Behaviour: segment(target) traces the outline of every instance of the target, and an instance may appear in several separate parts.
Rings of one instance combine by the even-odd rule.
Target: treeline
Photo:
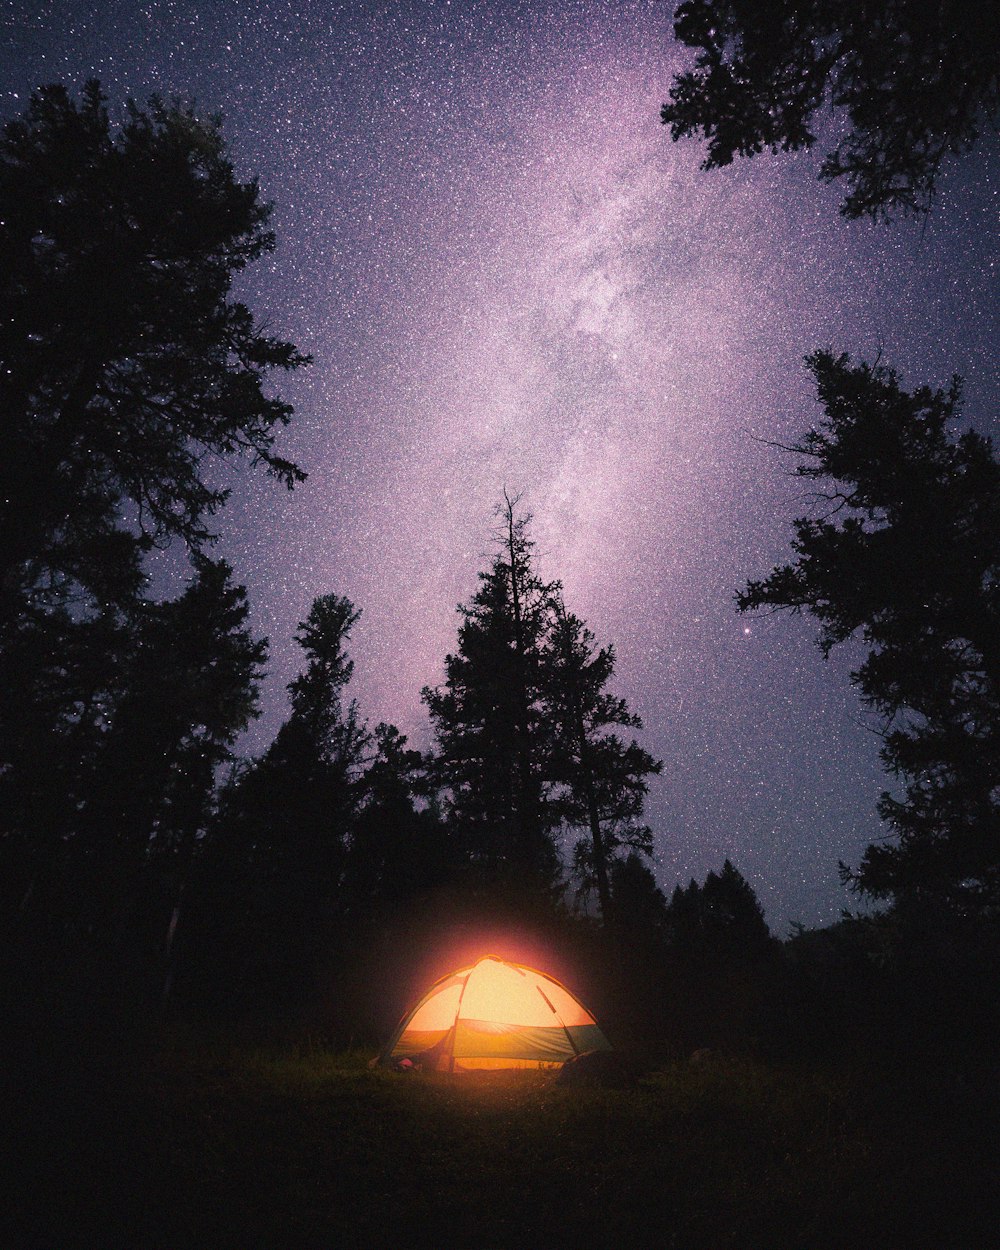
[[[786,990],[769,1026],[790,1045],[902,1057],[922,1048],[938,1065],[962,1054],[994,1052],[1000,1011],[1000,649],[1000,468],[991,439],[961,421],[962,382],[904,390],[896,373],[878,359],[873,366],[826,350],[807,357],[824,413],[790,451],[798,457],[794,472],[811,484],[812,510],[795,521],[791,561],[748,583],[737,599],[739,608],[804,612],[817,622],[823,656],[852,639],[866,652],[851,676],[892,783],[877,803],[884,829],[857,866],[840,865],[843,880],[885,909],[877,918],[849,917],[826,931],[795,934],[785,947]],[[691,65],[675,76],[660,115],[675,141],[698,135],[704,139],[703,169],[834,141],[818,166],[818,177],[843,186],[842,215],[890,224],[902,216],[936,212],[938,193],[956,160],[980,148],[1000,117],[999,26],[979,5],[882,1],[860,7],[793,1],[746,6],[730,0],[685,0],[674,12],[674,37],[694,52]],[[983,184],[984,163],[967,159],[969,185]],[[828,135],[816,124],[829,106],[839,123]]]
[[[443,889],[553,916],[565,908],[570,876],[610,923],[614,866],[622,851],[652,849],[642,812],[647,780],[660,766],[630,735],[640,722],[608,688],[616,661],[534,569],[526,518],[506,499],[496,557],[465,608],[442,686],[423,692],[437,745],[422,757],[389,725],[371,728],[347,693],[352,667],[347,644],[359,610],[336,594],[320,595],[298,632],[304,667],[290,687],[290,714],[270,747],[256,760],[237,760],[235,746],[256,712],[268,644],[249,629],[247,597],[226,562],[211,557],[212,518],[227,498],[205,471],[212,458],[248,457],[291,489],[305,474],[275,451],[275,435],[292,410],[271,392],[270,375],[310,363],[294,345],[262,332],[249,309],[230,295],[233,278],[275,246],[256,184],[237,180],[217,127],[178,103],[129,104],[117,128],[95,83],[75,101],[62,86],[41,89],[0,140],[0,372],[6,453],[0,471],[0,877],[9,959],[35,981],[62,971],[92,999],[149,1004],[187,994],[202,1003],[299,1005],[315,991],[320,967],[415,897]],[[173,541],[190,555],[190,581],[181,596],[160,601],[151,592],[146,555]]]
[[[224,564],[200,556],[189,588],[175,601],[138,603],[95,637],[93,618],[65,616],[63,634],[95,648],[45,667],[34,633],[21,653],[7,651],[8,674],[22,710],[10,735],[3,791],[7,823],[3,842],[5,903],[21,938],[32,937],[35,953],[89,950],[101,994],[151,1001],[181,995],[222,1010],[300,1006],[316,997],[320,979],[419,900],[443,891],[470,912],[483,907],[552,924],[578,910],[610,924],[619,910],[634,925],[640,898],[659,898],[652,873],[639,857],[652,851],[652,831],[641,821],[648,780],[661,766],[630,735],[641,723],[609,689],[616,659],[565,606],[560,583],[542,581],[535,570],[526,519],[505,499],[498,552],[460,615],[457,651],[446,658],[444,684],[423,691],[435,737],[430,752],[414,752],[394,726],[368,724],[348,691],[353,669],[348,640],[361,612],[336,593],[317,597],[295,636],[303,652],[303,671],[289,684],[290,712],[270,746],[257,759],[234,759],[233,740],[255,710],[267,645],[248,630],[246,597]]]
[[[559,584],[542,582],[535,571],[526,522],[509,499],[503,506],[499,549],[460,616],[457,651],[445,660],[445,682],[423,692],[435,736],[432,750],[420,754],[392,725],[369,726],[347,689],[353,670],[348,637],[361,612],[336,594],[318,597],[297,635],[305,666],[289,687],[292,711],[263,755],[239,765],[223,788],[201,838],[180,946],[192,974],[217,984],[233,1001],[301,1002],[338,979],[337,967],[382,940],[431,896],[472,913],[482,908],[545,922],[571,910],[571,893],[595,894],[597,914],[608,922],[617,896],[611,881],[623,850],[652,851],[652,834],[641,821],[647,778],[661,766],[625,732],[639,727],[639,720],[606,688],[614,670],[614,648],[597,646],[586,626],[565,608]],[[575,841],[571,865],[562,847]]]
[[[599,1015],[621,1039],[785,1049],[836,1041],[864,1050],[894,1022],[978,1018],[977,1038],[995,1037],[997,942],[1000,784],[1000,468],[988,438],[956,430],[961,388],[904,390],[893,371],[820,352],[809,358],[824,416],[793,450],[826,509],[796,522],[793,562],[746,586],[737,606],[809,612],[820,624],[823,651],[860,636],[870,652],[852,679],[883,736],[883,762],[903,784],[881,798],[889,835],[843,876],[888,911],[780,945],[770,937],[752,889],[731,864],[665,899],[647,863],[654,839],[642,816],[648,783],[661,767],[635,738],[640,721],[613,689],[615,658],[536,569],[527,517],[507,495],[498,509],[494,554],[464,607],[441,685],[423,690],[433,747],[417,753],[392,725],[370,726],[350,695],[350,635],[360,609],[336,593],[320,594],[295,636],[304,654],[284,725],[259,758],[240,760],[236,746],[256,713],[268,644],[251,632],[246,594],[226,562],[211,557],[212,519],[225,500],[207,465],[244,456],[292,489],[305,475],[274,446],[292,408],[272,394],[272,374],[309,365],[296,346],[264,333],[230,289],[236,275],[275,246],[257,186],[236,179],[216,124],[156,98],[115,127],[94,83],[75,102],[61,86],[42,89],[0,138],[0,383],[6,454],[0,462],[0,871],[7,1027],[52,1011],[111,1009],[145,1020],[168,1008],[222,1017],[308,1013],[342,1040],[374,1040],[417,983],[405,982],[441,933],[524,928],[581,978]],[[166,601],[152,595],[146,557],[172,541],[190,553],[185,591]]]

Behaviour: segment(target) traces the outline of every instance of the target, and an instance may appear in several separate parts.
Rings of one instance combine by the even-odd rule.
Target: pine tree
[[[792,449],[802,456],[797,475],[821,485],[825,515],[795,521],[794,561],[749,584],[738,597],[739,610],[762,608],[807,612],[819,622],[822,654],[853,637],[861,638],[869,653],[852,677],[865,705],[880,717],[883,764],[906,783],[904,795],[884,793],[878,806],[895,839],[869,848],[857,873],[844,873],[876,898],[922,892],[993,908],[1000,900],[1000,467],[989,439],[970,429],[958,435],[951,428],[959,412],[960,388],[957,379],[946,392],[925,387],[907,393],[892,370],[818,352],[808,359],[824,410],[823,420]]]
[[[11,914],[36,912],[39,887],[46,891],[46,907],[55,906],[49,892],[66,869],[66,859],[77,833],[80,810],[88,778],[94,773],[111,715],[125,693],[134,640],[135,618],[111,609],[79,620],[63,607],[52,610],[27,610],[8,634],[5,647],[0,649],[0,744],[0,892]]]
[[[1000,30],[994,9],[975,0],[869,0],[864,4],[846,4],[838,0],[686,0],[675,9],[674,30],[678,41],[699,50],[694,69],[677,76],[661,115],[675,139],[702,132],[709,143],[704,169],[720,167],[743,155],[811,148],[818,138],[812,120],[829,105],[845,111],[847,124],[837,131],[839,144],[822,162],[819,175],[824,182],[846,177],[849,190],[840,211],[850,218],[928,211],[941,167],[949,155],[966,152],[994,128],[1000,114]]]
[[[454,850],[446,828],[433,805],[415,803],[425,760],[418,751],[407,749],[407,740],[393,725],[379,724],[375,731],[375,755],[363,778],[363,801],[351,829],[343,878],[344,907],[351,917],[359,920],[385,913],[425,891],[446,883],[456,869]]]
[[[44,862],[57,874],[65,858],[118,837],[142,853],[152,825],[159,827],[168,806],[179,811],[178,776],[200,774],[199,794],[215,753],[208,727],[181,769],[174,752],[179,728],[197,704],[204,727],[235,723],[244,713],[220,687],[232,657],[225,638],[214,669],[202,663],[199,683],[156,688],[161,727],[136,708],[135,683],[157,686],[144,658],[162,650],[164,675],[179,658],[158,631],[171,614],[194,610],[191,595],[172,606],[149,602],[145,556],[176,538],[195,559],[199,596],[219,574],[198,561],[227,492],[207,478],[208,462],[245,455],[291,487],[305,475],[275,451],[275,433],[290,420],[291,407],[269,393],[269,375],[307,363],[294,346],[263,333],[248,308],[230,295],[234,277],[275,246],[257,186],[236,179],[216,120],[201,121],[191,109],[154,98],[145,111],[129,102],[123,125],[113,128],[98,84],[89,83],[78,102],[60,85],[38,89],[21,117],[6,123],[0,136],[0,398],[5,440],[0,469],[0,803],[0,839],[16,890],[27,893]],[[98,777],[128,776],[128,756],[138,788],[99,792]],[[126,822],[101,826],[95,815],[102,805]],[[117,729],[134,711],[135,733]],[[205,703],[209,690],[222,700],[214,710]],[[154,772],[168,789],[153,794]]]
[[[275,868],[295,879],[309,896],[333,897],[338,887],[351,818],[356,809],[370,736],[353,699],[345,704],[344,691],[353,674],[353,662],[346,653],[346,642],[361,613],[344,597],[332,594],[317,597],[295,637],[307,656],[304,671],[289,684],[292,711],[263,757],[241,778],[229,805],[252,842],[244,848],[264,857]]]
[[[554,588],[537,577],[532,564],[532,544],[527,533],[530,518],[515,515],[517,501],[506,498],[498,513],[502,521],[501,547],[468,605],[462,606],[457,653],[447,656],[445,685],[422,691],[437,739],[429,773],[444,795],[444,814],[479,881],[528,884],[532,889],[552,890],[559,871],[554,835],[559,818],[551,800],[552,727],[545,706],[545,679],[541,668]]]
[[[52,701],[24,714],[25,749],[37,757],[20,756],[2,778],[3,802],[8,822],[0,847],[4,887],[17,890],[18,937],[29,945],[35,958],[56,963],[97,955],[89,975],[102,975],[100,989],[147,999],[155,987],[177,923],[182,894],[196,846],[212,814],[218,768],[230,758],[234,742],[254,715],[266,643],[253,637],[247,625],[248,607],[243,587],[233,586],[227,564],[200,557],[190,586],[175,600],[138,603],[125,624],[100,618],[65,622],[61,611],[42,616],[60,642],[71,646],[78,632],[88,633],[83,655],[61,652]],[[95,667],[98,641],[106,648]],[[68,703],[67,687],[79,696]]]
[[[153,99],[146,112],[130,102],[125,124],[114,133],[99,86],[89,83],[78,105],[60,85],[35,92],[23,117],[6,124],[0,139],[0,403],[5,419],[5,452],[0,470],[0,627],[17,618],[28,596],[43,595],[51,604],[84,593],[105,602],[138,590],[138,559],[144,549],[176,537],[198,550],[208,538],[207,520],[225,501],[227,491],[209,484],[203,471],[208,457],[246,454],[291,487],[304,474],[274,451],[274,429],[290,420],[290,406],[265,394],[264,381],[273,369],[294,369],[307,361],[292,345],[260,333],[248,308],[229,297],[233,277],[275,246],[256,184],[237,182],[216,121],[202,122],[190,109]]]
[[[702,886],[692,879],[687,887],[676,885],[667,909],[666,924],[673,943],[679,951],[697,955],[716,954],[743,956],[758,954],[769,948],[771,940],[762,909],[752,887],[727,858],[720,872],[709,872]]]
[[[187,848],[203,826],[218,767],[231,758],[231,745],[257,713],[257,688],[266,654],[266,642],[253,639],[247,627],[248,607],[244,588],[232,585],[229,564],[199,557],[196,578],[176,600],[143,605],[123,677],[123,687],[113,706],[104,711],[106,726],[93,766],[90,793],[83,796],[83,842],[91,851],[101,838],[111,838],[125,856],[139,863],[152,851],[163,857]]]
[[[470,604],[460,608],[459,652],[447,657],[445,686],[423,691],[437,739],[428,774],[444,797],[444,814],[480,880],[519,879],[552,889],[560,869],[556,838],[567,831],[587,830],[576,850],[575,869],[586,891],[596,886],[603,918],[610,922],[613,910],[610,874],[616,850],[622,846],[650,853],[652,834],[641,820],[648,778],[662,767],[633,740],[627,743],[614,730],[641,726],[624,701],[606,690],[615,668],[614,647],[599,648],[583,622],[565,610],[560,583],[542,581],[534,571],[528,517],[516,515],[516,501],[505,497],[500,548]]]
[[[90,892],[92,897],[108,896],[109,887],[117,883],[120,895],[109,899],[114,928],[137,946],[145,930],[149,956],[164,966],[163,995],[169,994],[173,966],[172,951],[197,848],[213,814],[219,768],[232,759],[232,747],[258,711],[257,694],[267,650],[266,641],[253,638],[248,628],[249,609],[244,588],[232,584],[228,563],[197,557],[195,579],[178,599],[146,607],[128,674],[128,686],[114,710],[96,764],[89,801],[81,814],[80,840],[85,849],[110,852],[103,878]],[[142,988],[150,984],[148,966],[139,966]]]
[[[346,597],[329,594],[317,598],[295,636],[307,656],[303,672],[290,683],[291,713],[262,757],[238,772],[223,796],[218,817],[207,840],[200,879],[200,926],[214,932],[235,981],[245,977],[256,986],[262,978],[273,993],[295,997],[309,987],[319,953],[337,917],[350,837],[362,800],[372,738],[354,700],[344,699],[354,669],[345,647],[360,613]]]
[[[667,924],[668,906],[666,899],[656,882],[654,874],[639,851],[631,849],[626,856],[613,859],[609,876],[615,922],[620,930],[633,934],[641,934],[648,938],[664,933]]]
[[[253,639],[247,627],[248,608],[244,588],[232,585],[229,565],[200,556],[195,577],[178,599],[138,604],[125,624],[107,616],[75,622],[62,612],[41,615],[52,643],[68,649],[53,656],[52,700],[29,709],[18,694],[16,713],[26,737],[15,765],[3,777],[3,798],[8,820],[4,850],[19,846],[36,871],[44,868],[57,845],[60,872],[69,873],[73,891],[81,890],[80,869],[96,883],[120,872],[139,872],[154,850],[163,857],[186,847],[203,824],[219,765],[228,760],[235,739],[256,713],[256,694],[267,643]],[[81,652],[73,652],[74,641],[85,633]],[[50,687],[36,678],[32,691]],[[91,664],[101,644],[100,665]]]
[[[593,634],[580,619],[567,611],[559,593],[551,598],[551,621],[542,655],[547,714],[554,732],[554,748],[551,762],[553,779],[558,783],[556,805],[563,822],[571,828],[585,828],[589,836],[577,846],[575,863],[585,886],[596,885],[602,918],[610,923],[615,911],[610,878],[617,848],[624,846],[647,855],[652,851],[652,832],[641,820],[647,788],[646,777],[660,773],[662,766],[633,739],[627,744],[613,729],[641,729],[641,719],[630,711],[625,700],[606,690],[615,668],[614,646],[597,648]]]

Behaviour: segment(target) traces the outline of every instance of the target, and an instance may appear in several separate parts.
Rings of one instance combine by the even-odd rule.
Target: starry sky
[[[240,293],[273,330],[314,355],[315,364],[279,387],[297,413],[279,448],[310,473],[292,495],[256,473],[236,472],[218,546],[248,587],[256,629],[272,639],[263,713],[243,747],[262,750],[286,713],[284,686],[299,665],[291,635],[317,593],[346,593],[365,613],[353,636],[354,693],[370,721],[393,720],[421,747],[429,743],[420,687],[438,683],[457,628],[456,603],[468,599],[492,549],[493,509],[504,488],[524,496],[542,575],[563,580],[567,604],[618,650],[617,689],[644,718],[643,744],[665,762],[648,800],[658,881],[667,889],[733,860],[756,889],[773,931],[831,922],[859,903],[839,886],[837,860],[854,863],[880,830],[873,803],[884,784],[874,736],[847,681],[857,651],[821,660],[808,620],[736,616],[734,590],[787,556],[791,519],[808,508],[789,458],[768,443],[794,441],[819,415],[801,358],[820,346],[894,364],[908,385],[965,377],[967,419],[995,435],[1000,393],[997,280],[1000,167],[997,140],[947,170],[932,218],[881,226],[838,218],[839,190],[815,182],[818,153],[763,157],[704,174],[697,142],[672,144],[658,117],[673,75],[691,59],[671,38],[671,3],[521,2],[328,3],[323,0],[94,0],[0,0],[0,112],[15,115],[37,84],[100,78],[117,115],[126,96],[179,95],[224,118],[224,133],[241,177],[257,176],[274,212],[279,248],[243,278]]]

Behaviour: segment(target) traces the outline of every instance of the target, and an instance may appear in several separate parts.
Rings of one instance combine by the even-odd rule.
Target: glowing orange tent
[[[562,983],[539,971],[490,955],[437,981],[406,1016],[379,1061],[385,1065],[407,1060],[424,1069],[447,1072],[508,1068],[537,1068],[558,1064],[585,1051],[611,1049],[594,1018]]]

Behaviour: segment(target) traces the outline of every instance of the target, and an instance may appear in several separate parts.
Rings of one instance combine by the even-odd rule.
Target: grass
[[[26,1092],[17,1156],[21,1173],[13,1225],[2,1245],[57,1250],[88,1246],[142,1250],[422,1247],[530,1250],[535,1247],[635,1247],[767,1250],[966,1248],[996,1244],[995,1095],[933,1082],[902,1094],[861,1079],[718,1058],[663,1066],[626,1091],[561,1088],[548,1073],[505,1073],[451,1077],[370,1070],[367,1052],[331,1053],[317,1045],[257,1049],[175,1042],[138,1063],[126,1056],[55,1073]]]

